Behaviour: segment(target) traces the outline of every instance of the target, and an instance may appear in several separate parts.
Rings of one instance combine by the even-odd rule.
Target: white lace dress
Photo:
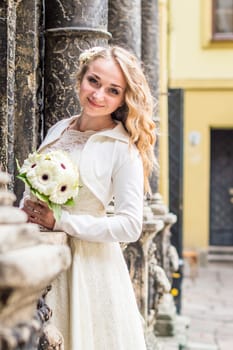
[[[146,350],[143,332],[142,321],[137,306],[127,267],[119,243],[102,243],[85,241],[70,237],[70,244],[72,252],[72,265],[69,271],[60,276],[53,285],[52,291],[48,294],[47,303],[53,310],[53,316],[52,321],[63,334],[65,341],[65,350]],[[93,131],[81,132],[74,130],[66,130],[60,139],[52,145],[50,149],[62,149],[69,152],[74,161],[78,163],[84,145],[88,138],[92,135]],[[77,214],[90,214],[96,216],[105,215],[102,203],[92,194],[88,188],[82,185],[74,207],[68,208],[70,212]]]

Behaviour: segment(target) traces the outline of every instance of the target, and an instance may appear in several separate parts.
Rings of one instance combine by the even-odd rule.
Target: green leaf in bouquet
[[[17,158],[16,159],[15,158],[18,172],[20,172],[21,167]]]
[[[30,190],[32,193],[34,195],[40,200],[48,204],[49,204],[49,201],[48,196],[45,195],[41,193],[34,189],[35,188],[30,187]]]
[[[56,221],[59,221],[61,217],[61,205],[55,203],[49,202],[48,207],[49,205],[49,208],[53,210],[54,216]]]
[[[70,198],[63,204],[69,206],[73,206],[75,203],[73,198]]]
[[[26,173],[21,173],[23,174],[18,174],[16,177],[23,181],[23,182],[31,188],[31,185],[27,178]]]

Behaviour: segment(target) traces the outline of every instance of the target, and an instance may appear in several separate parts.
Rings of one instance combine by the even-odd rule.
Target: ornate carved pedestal
[[[71,260],[69,248],[64,245],[47,243],[47,238],[41,234],[37,225],[26,223],[27,219],[26,214],[21,210],[11,206],[15,199],[14,195],[6,190],[6,185],[9,181],[9,175],[0,172],[0,349],[9,350],[33,350],[38,349],[39,338],[43,333],[43,328],[51,314],[51,310],[44,302],[44,298],[49,290],[47,287],[56,277],[60,273],[69,267]],[[39,349],[48,349],[41,343]],[[63,349],[61,344],[57,349]]]

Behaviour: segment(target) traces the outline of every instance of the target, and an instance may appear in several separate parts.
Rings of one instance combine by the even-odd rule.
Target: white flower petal
[[[65,152],[56,150],[46,153],[39,154],[35,152],[26,159],[20,171],[21,173],[25,172],[28,180],[30,183],[33,189],[49,197],[52,203],[63,204],[69,199],[78,196],[79,184],[79,175],[77,167],[73,163],[70,158]]]

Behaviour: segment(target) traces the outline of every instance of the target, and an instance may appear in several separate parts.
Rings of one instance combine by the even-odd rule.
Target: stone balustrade
[[[175,247],[171,243],[171,228],[176,222],[177,218],[174,214],[169,212],[167,207],[163,202],[161,195],[159,193],[155,193],[149,200],[149,205],[154,215],[155,219],[163,221],[163,227],[157,234],[154,239],[154,244],[156,245],[155,256],[158,265],[162,274],[164,273],[171,286],[173,277],[172,276],[174,272],[178,271],[179,267],[179,257]],[[165,336],[172,336],[175,332],[175,326],[177,313],[173,297],[166,286],[163,282],[164,286],[156,285],[154,292],[156,296],[156,321],[154,324],[154,330],[156,335]]]
[[[46,232],[42,233],[37,225],[28,223],[26,214],[21,210],[11,205],[15,200],[15,196],[6,189],[10,179],[7,174],[0,172],[0,349],[5,350],[19,350],[49,349],[49,343],[47,331],[47,322],[51,315],[51,311],[45,303],[44,299],[49,290],[49,285],[60,273],[68,268],[71,262],[71,256],[69,248],[66,244],[66,235],[62,232],[55,233]],[[50,330],[61,346],[57,349],[62,349],[62,336],[55,330]]]
[[[154,194],[150,200],[145,200],[144,206],[143,225],[142,235],[139,241],[127,245],[124,249],[124,254],[133,284],[139,308],[144,319],[147,348],[155,350],[160,348],[156,336],[157,331],[156,326],[159,315],[160,306],[163,302],[163,298],[172,298],[170,293],[172,278],[172,272],[178,270],[178,256],[175,249],[171,244],[170,238],[171,234],[170,229],[172,225],[176,222],[176,216],[168,211],[159,194]]]

